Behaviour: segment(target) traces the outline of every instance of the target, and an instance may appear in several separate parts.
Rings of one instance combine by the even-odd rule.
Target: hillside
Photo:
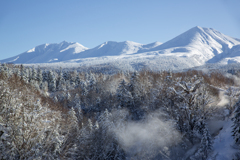
[[[75,70],[49,69],[34,68],[9,64],[0,64],[0,159],[57,159],[111,159],[115,160],[138,159],[148,159],[152,160],[159,159],[167,160],[172,159],[184,159],[188,160],[197,159],[218,159],[235,160],[239,159],[239,150],[237,142],[238,137],[240,102],[238,102],[240,89],[238,80],[240,76],[239,72],[235,75],[225,75],[218,71],[205,73],[201,71],[191,70],[184,72],[173,73],[168,71],[154,72],[146,70],[140,72],[109,74],[86,72],[79,72]],[[236,131],[236,135],[232,136],[232,131]]]

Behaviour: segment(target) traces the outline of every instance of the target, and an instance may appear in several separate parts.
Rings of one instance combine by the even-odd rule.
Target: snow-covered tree
[[[138,72],[134,72],[131,76],[130,81],[128,85],[128,89],[131,94],[132,98],[132,104],[131,111],[133,115],[133,119],[138,120],[142,118],[144,113],[143,112],[142,108],[141,110],[141,106],[143,102],[142,96],[143,97],[145,93],[142,87],[145,84],[141,84],[140,80],[140,76]]]
[[[81,108],[81,102],[79,94],[77,93],[74,97],[72,101],[73,105],[71,106],[74,106],[76,108]]]
[[[37,70],[33,67],[31,70],[31,74],[30,81],[37,81]]]
[[[190,140],[193,144],[193,138],[196,136],[192,134],[196,131],[194,131],[196,123],[203,118],[206,118],[208,113],[209,115],[210,106],[207,106],[211,103],[211,99],[209,99],[209,95],[205,85],[202,83],[202,79],[200,79],[196,76],[195,76],[190,79],[190,80],[186,82],[186,81],[177,82],[175,88],[171,88],[174,92],[177,97],[175,98],[174,102],[177,107],[176,117],[179,130],[186,133],[190,139]]]
[[[234,105],[237,101],[240,95],[240,88],[238,87],[231,86],[226,90],[225,95],[229,96],[228,97],[228,103],[226,107],[228,108],[230,113],[228,114],[231,115],[231,114],[234,110]]]
[[[60,91],[66,91],[66,83],[64,78],[63,77],[61,71],[58,78],[57,90]]]
[[[76,159],[77,149],[77,143],[76,142],[80,133],[79,124],[77,116],[75,111],[73,107],[69,110],[67,118],[65,122],[66,124],[66,128],[63,128],[62,131],[66,132],[64,133],[65,137],[61,147],[62,152],[64,152],[64,159],[70,158],[72,159]]]
[[[119,106],[122,108],[126,108],[124,107],[131,109],[129,110],[133,109],[130,107],[132,107],[133,99],[131,94],[128,89],[128,87],[124,79],[120,82],[120,83],[117,90],[116,96],[119,103]]]
[[[51,69],[48,73],[48,85],[49,91],[55,92],[56,90],[56,78],[54,73]]]
[[[93,73],[90,73],[88,79],[88,90],[90,91],[95,89],[96,79]]]
[[[68,71],[64,71],[63,73],[63,77],[65,80],[69,80],[70,79],[70,75]]]
[[[131,91],[132,97],[136,100],[134,101],[138,101],[139,100],[140,102],[141,91],[140,89],[141,85],[139,81],[139,74],[138,72],[134,72],[131,76],[129,84],[128,85],[130,93]]]
[[[240,101],[239,101],[235,104],[234,108],[235,108],[233,120],[233,126],[232,126],[233,128],[232,133],[233,131],[233,136],[236,144],[240,144]]]
[[[15,89],[8,90],[7,84],[5,85],[2,96],[1,100],[2,102],[0,106],[1,108],[0,118],[1,120],[1,132],[3,132],[0,139],[0,148],[2,155],[0,155],[1,159],[24,159],[28,158],[33,159],[38,159],[36,158],[44,159],[47,157],[56,158],[58,157],[58,153],[61,152],[61,146],[64,138],[65,137],[59,134],[59,122],[61,118],[60,112],[51,111],[48,107],[42,105],[40,99],[36,99],[34,95],[30,94],[27,89],[19,91]]]
[[[26,69],[21,63],[20,70],[20,75],[22,80],[27,81],[27,74]]]
[[[36,79],[39,85],[43,82],[43,80],[42,71],[40,67],[38,67],[37,72],[37,74]]]
[[[212,146],[213,144],[211,136],[205,123],[206,122],[203,122],[202,135],[200,146],[196,153],[192,156],[189,158],[192,160],[207,159],[210,154],[212,150]]]
[[[79,74],[77,74],[75,81],[75,86],[76,84],[75,88],[79,87],[81,83],[81,79]]]
[[[49,80],[48,75],[48,71],[44,70],[42,74],[43,78],[43,82],[48,82],[48,78]]]
[[[76,69],[75,69],[71,75],[70,79],[70,83],[73,89],[76,85],[76,79],[78,75],[78,73]]]
[[[88,93],[87,85],[85,81],[81,81],[80,85],[82,93],[81,94],[81,95],[86,96]]]

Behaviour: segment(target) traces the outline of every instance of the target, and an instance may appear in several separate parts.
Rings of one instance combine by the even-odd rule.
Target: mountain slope
[[[112,56],[128,55],[145,52],[157,46],[161,45],[161,43],[157,42],[145,45],[134,42],[129,41],[119,42],[109,41],[102,44],[94,48],[90,49],[87,48],[78,43],[69,43],[65,41],[62,42],[58,44],[46,44],[40,45],[21,54],[7,59],[1,60],[0,62],[23,63],[49,63],[58,62],[77,59],[93,57]]]
[[[130,41],[119,42],[109,41],[108,42],[104,42],[104,43],[92,49],[87,50],[75,56],[77,57],[74,58],[85,58],[94,57],[113,56],[122,56],[135,54],[140,53],[147,52],[151,49],[157,46],[161,45],[161,43],[159,42],[157,42],[145,45],[138,43]]]
[[[78,54],[84,51],[89,49],[85,47],[78,43],[71,43],[64,41],[58,44],[43,44],[33,48],[19,55],[6,59],[0,61],[0,62],[15,63],[41,63],[58,62],[70,59],[75,57],[75,54]]]
[[[179,55],[184,56],[191,57],[198,61],[199,63],[203,64],[217,55],[227,51],[233,47],[234,46],[240,44],[238,40],[225,35],[213,29],[209,28],[202,28],[198,26],[187,31],[182,34],[163,44],[153,49],[152,51],[161,51],[160,53],[168,54],[173,53],[176,55],[178,55],[175,53],[179,53]]]
[[[236,63],[240,63],[240,45],[236,45],[232,47],[232,48],[225,51],[209,60],[208,63],[212,63],[227,64]]]
[[[193,28],[192,28],[189,30],[167,42],[156,48],[154,49],[159,50],[170,48],[179,47],[185,47],[187,46],[196,47],[196,45],[203,44],[209,45],[211,47],[220,47],[220,45],[224,45],[226,44],[230,47],[239,43],[240,42],[235,39],[225,35],[211,28],[204,28],[197,26]]]

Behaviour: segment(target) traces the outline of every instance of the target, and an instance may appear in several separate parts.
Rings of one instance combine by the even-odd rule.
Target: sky
[[[24,52],[36,46],[46,43],[59,43],[63,41],[73,42],[77,42],[88,48],[92,48],[107,41],[115,41],[119,42],[128,40],[144,44],[146,44],[158,41],[163,43],[196,26],[212,28],[232,37],[240,38],[240,13],[239,8],[240,4],[240,0],[156,0],[20,0],[0,0],[0,60],[14,56]]]

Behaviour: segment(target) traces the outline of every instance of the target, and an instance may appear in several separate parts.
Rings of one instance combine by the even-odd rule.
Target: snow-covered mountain
[[[146,52],[153,48],[158,46],[162,44],[159,42],[157,42],[145,45],[138,43],[130,41],[119,42],[109,41],[108,41],[92,49],[90,49],[77,55],[76,58],[86,58],[93,57],[112,56],[121,56],[134,54]]]
[[[149,44],[141,44],[130,41],[119,42],[109,41],[91,49],[85,47],[78,43],[69,43],[64,41],[58,44],[43,44],[25,52],[17,56],[0,61],[1,62],[21,63],[25,64],[34,63],[52,63],[56,64],[56,62],[67,63],[77,63],[80,65],[93,65],[110,64],[120,68],[124,67],[136,69],[137,66],[147,67],[151,69],[180,69],[198,66],[208,63],[222,63],[226,64],[231,63],[240,63],[240,39],[230,37],[219,32],[211,28],[203,28],[197,26],[170,40],[162,44],[160,42],[156,42]]]
[[[67,60],[73,58],[75,54],[77,54],[86,50],[88,50],[88,48],[87,48],[82,45],[78,43],[71,43],[64,41],[58,44],[43,44],[33,48],[19,55],[3,60],[0,61],[0,62],[17,63],[15,64],[24,63],[22,64],[31,63],[41,63],[58,62]]]
[[[145,45],[134,42],[129,41],[119,42],[109,41],[102,44],[94,48],[90,49],[89,49],[78,43],[71,43],[64,41],[58,44],[43,44],[33,48],[19,55],[6,59],[0,61],[0,62],[13,63],[24,63],[22,64],[31,63],[51,63],[64,61],[77,59],[82,58],[112,56],[128,55],[145,52],[157,46],[161,45],[161,43],[157,42]]]
[[[156,51],[160,51],[165,54],[169,54],[173,53],[178,56],[184,56],[193,58],[196,61],[200,64],[204,64],[204,63],[218,55],[226,52],[234,46],[240,44],[238,40],[223,34],[213,29],[209,28],[202,28],[198,26],[197,26],[180,35],[169,41],[153,49]]]

